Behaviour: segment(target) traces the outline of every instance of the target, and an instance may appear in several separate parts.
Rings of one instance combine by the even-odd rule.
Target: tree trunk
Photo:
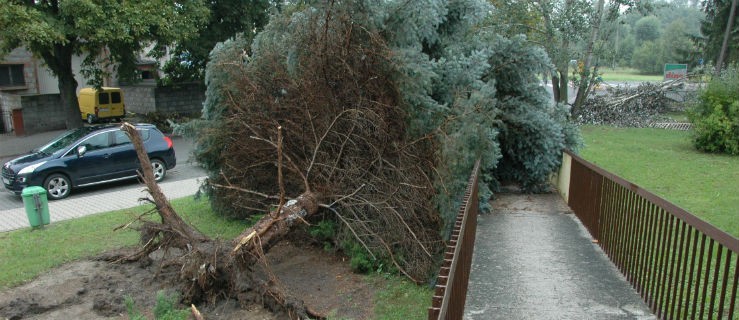
[[[556,102],[567,104],[569,103],[569,92],[568,83],[569,79],[568,74],[569,69],[567,64],[566,63],[564,67],[561,71],[559,71],[560,75],[559,80],[559,89],[560,101]]]
[[[553,98],[555,102],[556,103],[560,102],[561,98],[560,96],[559,83],[559,78],[557,75],[553,75],[551,79],[552,82],[552,86]],[[557,74],[557,71],[555,71],[555,74]]]
[[[243,232],[233,242],[234,245],[233,254],[256,254],[258,251],[265,252],[283,237],[288,234],[296,222],[303,222],[304,219],[314,214],[318,211],[319,205],[317,195],[311,192],[306,192],[293,200],[289,201],[286,205],[282,207],[279,213],[275,212],[262,218],[252,227]]]
[[[138,132],[134,126],[126,122],[122,125],[122,129],[128,134],[134,146],[139,160],[141,164],[141,174],[149,192],[152,196],[155,203],[163,224],[169,226],[184,238],[185,242],[180,245],[180,247],[195,246],[197,242],[205,241],[209,239],[203,235],[185,222],[175,211],[157,184],[153,175],[153,169]]]
[[[584,63],[583,69],[580,75],[580,79],[575,101],[572,108],[572,112],[575,113],[581,108],[588,93],[589,93],[590,83],[593,79],[590,70],[592,63],[594,44],[599,36],[599,32],[604,4],[604,0],[599,0],[597,4],[596,11],[593,22],[590,38],[588,41],[586,56]]]
[[[65,124],[67,129],[79,128],[83,124],[80,113],[76,93],[78,83],[75,78],[72,67],[73,48],[68,45],[63,45],[57,44],[54,48],[53,52],[47,52],[41,54],[44,61],[51,71],[57,77],[61,103],[60,107],[65,109]]]
[[[721,49],[717,61],[715,68],[715,75],[720,75],[728,50],[728,43],[733,27],[735,19],[737,3],[738,0],[733,0],[731,6],[730,10],[729,17],[725,31]]]

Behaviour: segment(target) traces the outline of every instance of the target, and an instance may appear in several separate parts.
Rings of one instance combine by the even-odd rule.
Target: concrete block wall
[[[189,115],[200,113],[202,109],[202,104],[205,99],[205,87],[199,84],[185,84],[174,87],[159,87],[148,85],[122,86],[127,111],[142,114],[146,114],[152,112],[157,112],[165,114],[170,114],[175,113]]]
[[[59,94],[43,94],[41,95],[25,95],[19,96],[21,101],[24,127],[25,133],[29,134],[54,130],[63,129],[66,127],[65,121],[66,113],[62,106],[61,99]]]
[[[202,104],[205,99],[205,86],[198,84],[183,84],[176,87],[161,87],[156,89],[156,101],[157,111],[163,113],[168,114],[175,113],[189,115],[200,113],[202,109]]]
[[[156,88],[155,86],[141,85],[135,86],[120,86],[123,92],[126,111],[141,114],[145,114],[156,111],[156,103],[155,92]]]

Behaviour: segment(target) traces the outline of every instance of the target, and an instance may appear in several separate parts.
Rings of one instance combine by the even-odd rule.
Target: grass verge
[[[739,203],[739,157],[704,153],[695,150],[691,145],[691,132],[646,128],[621,128],[586,126],[581,129],[586,145],[581,152],[582,157],[670,201],[719,228],[739,238],[739,221],[737,217]]]
[[[384,283],[384,288],[382,285],[375,298],[375,319],[382,320],[407,319],[428,319],[428,308],[431,304],[431,299],[433,294],[433,290],[426,286],[419,286],[403,278],[396,276],[390,276]],[[369,281],[377,282],[377,277],[381,275],[368,275]]]
[[[0,289],[14,286],[34,278],[43,272],[67,262],[94,255],[113,249],[137,244],[139,234],[132,230],[113,231],[114,228],[132,221],[134,217],[151,209],[151,204],[137,207],[89,216],[73,220],[58,222],[37,230],[29,228],[4,233],[0,233],[0,271]],[[210,237],[232,238],[249,225],[243,222],[226,220],[214,214],[206,200],[198,201],[186,196],[186,198],[172,200],[173,207],[187,221]]]
[[[108,250],[137,244],[139,233],[133,230],[112,231],[117,227],[132,221],[134,217],[152,209],[151,204],[138,207],[94,215],[72,220],[58,222],[37,230],[29,228],[4,233],[0,233],[0,271],[0,289],[5,289],[33,279],[41,273],[65,263],[98,254]],[[433,291],[426,286],[417,286],[401,277],[372,274],[367,276],[367,281],[380,287],[376,297],[375,312],[377,319],[425,319]],[[204,200],[197,201],[191,196],[170,201],[174,208],[184,219],[205,234],[214,238],[233,238],[252,223],[226,219],[213,213],[208,202]]]

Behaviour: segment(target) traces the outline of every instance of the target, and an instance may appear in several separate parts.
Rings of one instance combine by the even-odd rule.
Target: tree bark
[[[53,52],[42,53],[42,57],[45,63],[58,79],[58,88],[61,100],[61,108],[65,108],[65,124],[67,129],[80,128],[83,124],[79,108],[76,92],[78,84],[75,78],[72,67],[72,58],[74,51],[70,45],[65,45],[57,44],[54,48]]]
[[[731,6],[730,10],[729,17],[725,31],[721,49],[716,64],[715,71],[715,75],[720,75],[728,50],[728,43],[735,19],[737,3],[738,0],[733,0]]]
[[[188,244],[195,247],[196,243],[208,240],[209,239],[186,223],[175,211],[157,184],[153,175],[153,171],[150,160],[141,140],[138,130],[132,125],[126,122],[122,125],[122,129],[128,134],[134,146],[139,160],[141,164],[141,170],[140,174],[143,178],[148,190],[152,197],[163,224],[172,228],[183,237],[186,242],[182,244],[185,248]]]
[[[594,45],[599,35],[604,5],[604,0],[599,0],[597,4],[596,11],[593,21],[593,24],[590,37],[587,48],[586,57],[582,71],[580,75],[580,79],[575,101],[572,108],[572,112],[575,113],[580,108],[581,108],[588,93],[589,93],[590,83],[593,79],[590,69],[592,64],[593,53]]]
[[[306,192],[293,200],[288,201],[286,205],[282,207],[278,215],[273,217],[272,214],[266,215],[256,223],[253,227],[249,228],[233,240],[234,249],[231,254],[241,254],[248,253],[255,254],[259,251],[264,252],[268,251],[273,245],[290,232],[291,228],[298,222],[303,222],[304,219],[314,214],[318,211],[319,205],[317,195],[311,192]]]
[[[553,98],[555,102],[556,103],[560,102],[561,98],[560,96],[559,85],[559,77],[555,75],[553,75],[551,79],[552,85]],[[559,71],[555,71],[556,74]]]

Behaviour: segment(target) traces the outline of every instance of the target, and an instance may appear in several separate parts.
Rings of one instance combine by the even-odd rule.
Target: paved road
[[[588,233],[558,195],[502,194],[493,203],[494,213],[479,216],[464,319],[645,319],[656,319],[637,293],[619,272],[597,245],[593,244]]]
[[[140,204],[138,199],[147,196],[144,190],[144,186],[135,180],[75,189],[68,199],[57,201],[49,201],[50,220],[54,222],[107,211],[129,208]],[[199,182],[205,175],[205,171],[190,161],[190,156],[193,146],[192,140],[174,136],[173,140],[178,161],[177,166],[168,172],[166,178],[159,184],[163,191],[169,198],[178,198],[192,195],[198,190]],[[0,187],[0,232],[29,227],[23,203],[21,198]],[[11,158],[7,154],[19,145],[28,144],[32,148],[55,136],[59,132],[51,132],[27,137],[19,138],[5,137],[0,142],[0,146],[7,155],[0,157],[0,165]]]

